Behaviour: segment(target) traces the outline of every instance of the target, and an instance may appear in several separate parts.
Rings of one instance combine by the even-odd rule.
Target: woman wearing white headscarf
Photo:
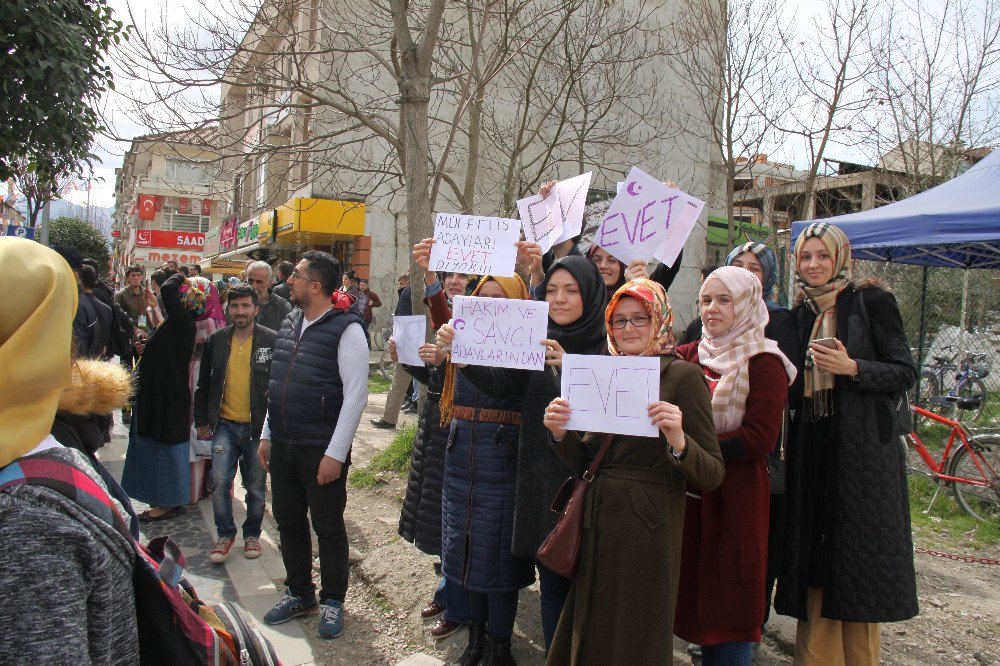
[[[746,269],[730,266],[715,270],[704,282],[698,295],[704,334],[701,341],[678,347],[679,356],[701,366],[712,393],[713,421],[727,472],[721,485],[713,491],[688,494],[680,581],[674,634],[702,646],[703,664],[750,665],[752,645],[760,640],[764,609],[761,601],[765,591],[770,487],[767,458],[777,441],[783,419],[788,388],[798,373],[773,340],[764,337],[769,312],[762,296],[761,281]]]

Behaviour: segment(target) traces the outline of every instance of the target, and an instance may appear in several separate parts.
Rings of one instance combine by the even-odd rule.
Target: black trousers
[[[344,518],[346,502],[346,483],[350,459],[344,464],[341,476],[336,481],[320,486],[317,481],[318,466],[326,451],[323,447],[292,446],[284,442],[272,440],[270,462],[272,509],[279,531],[282,557],[286,572],[285,584],[292,595],[309,598],[315,594],[316,587],[312,579],[312,531],[316,534],[319,550],[321,580],[320,601],[335,600],[343,602],[347,594],[349,575],[349,547]]]

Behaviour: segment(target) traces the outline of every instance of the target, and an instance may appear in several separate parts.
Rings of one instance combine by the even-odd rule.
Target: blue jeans
[[[247,516],[242,527],[244,538],[259,538],[265,507],[265,472],[258,459],[259,439],[253,438],[250,424],[243,424],[220,419],[215,429],[212,442],[212,502],[218,538],[236,538],[237,530],[233,520],[231,494],[238,461],[242,457],[241,470],[246,491]]]
[[[702,646],[702,666],[750,666],[752,650],[754,643],[750,642],[728,642]]]
[[[445,608],[444,616],[446,620],[463,624],[467,623],[469,619],[469,607],[468,594],[461,585],[442,576],[433,598],[434,603]]]

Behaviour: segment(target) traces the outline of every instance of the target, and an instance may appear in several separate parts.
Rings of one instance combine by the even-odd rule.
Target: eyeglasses
[[[319,281],[309,277],[301,274],[297,271],[293,271],[289,277],[289,279],[296,279],[294,280],[303,279],[308,280],[314,282],[319,282]]]
[[[639,314],[629,318],[620,317],[611,319],[611,325],[613,329],[624,329],[629,323],[635,328],[643,328],[649,325],[651,321],[651,316],[644,314]]]

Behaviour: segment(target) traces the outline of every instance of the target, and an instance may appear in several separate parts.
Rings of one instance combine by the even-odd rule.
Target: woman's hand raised
[[[435,366],[439,366],[447,357],[443,349],[437,345],[432,343],[425,343],[419,347],[418,352],[419,356],[426,363]]]
[[[544,339],[539,342],[546,348],[545,353],[545,364],[561,368],[562,358],[565,352],[560,343],[553,339]]]
[[[560,440],[566,435],[566,426],[570,417],[570,407],[568,401],[563,398],[555,398],[546,409],[544,413],[543,423],[551,432],[554,439]]]
[[[635,259],[627,267],[624,274],[626,281],[630,281],[640,278],[647,278],[648,276],[646,259]]]
[[[686,447],[686,438],[682,426],[682,413],[679,407],[666,401],[657,401],[649,404],[648,411],[652,424],[662,432],[676,455],[683,453]]]

